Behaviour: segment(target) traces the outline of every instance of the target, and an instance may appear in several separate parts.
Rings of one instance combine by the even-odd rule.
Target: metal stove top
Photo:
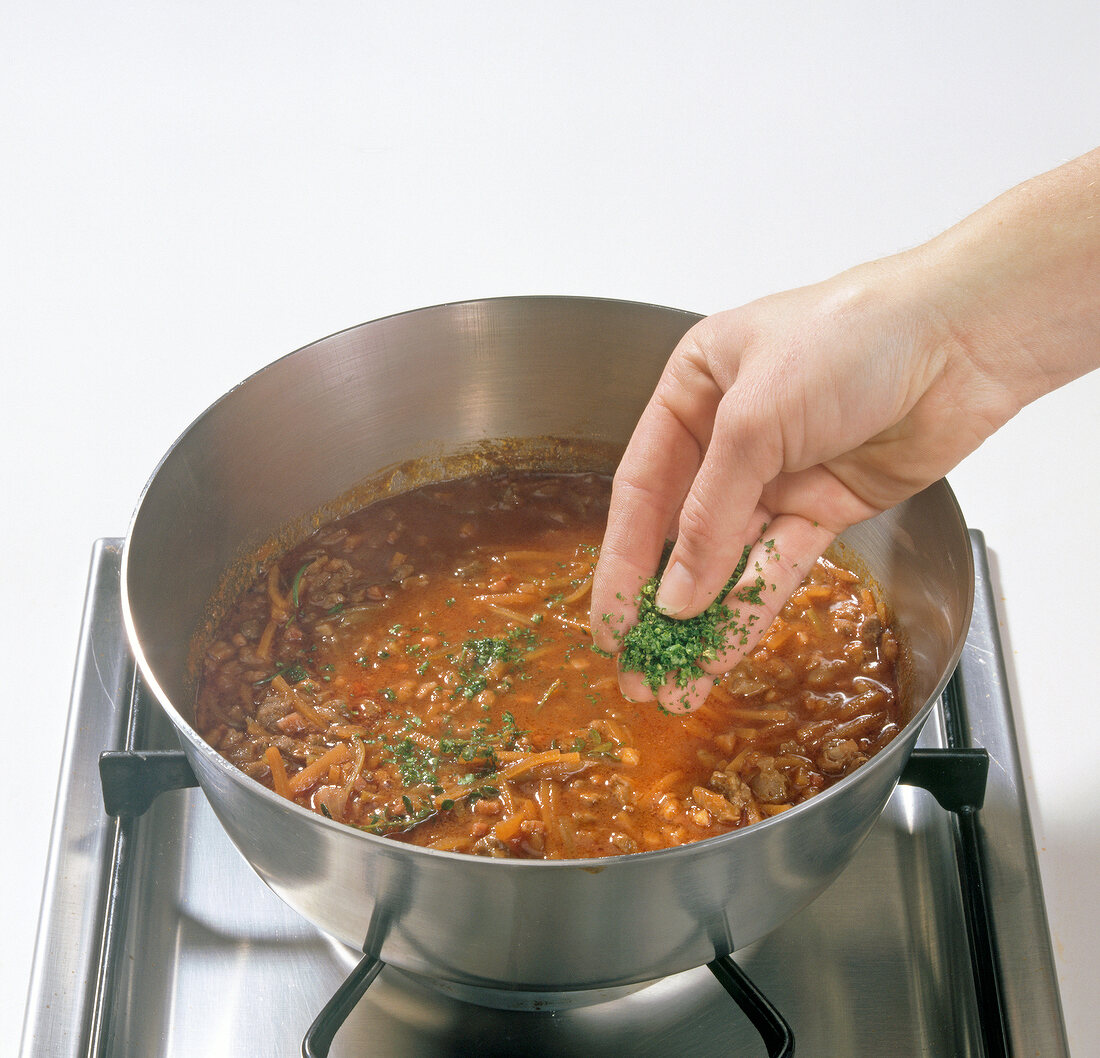
[[[267,890],[231,845],[198,790],[182,790],[160,796],[144,816],[122,825],[103,812],[98,753],[126,745],[132,709],[143,697],[122,629],[118,584],[121,541],[103,540],[94,551],[22,1049],[22,1057],[285,1055],[299,1054],[305,1032],[362,955],[322,935]],[[791,1024],[799,1056],[972,1056],[998,1052],[1049,1057],[1068,1054],[982,536],[972,533],[978,580],[974,619],[954,687],[971,743],[988,749],[991,761],[984,805],[974,818],[984,891],[960,880],[960,820],[921,789],[900,786],[856,858],[829,891],[784,926],[734,957]],[[330,1054],[339,1056],[526,1055],[762,1055],[766,1050],[755,1030],[705,967],[683,973],[600,1003],[557,1011],[511,1011],[471,1005],[393,967],[385,967],[335,1036]],[[966,927],[968,905],[978,900],[991,912],[993,979],[976,981]],[[143,728],[129,732],[141,748],[177,748],[174,733],[154,705]],[[1006,1049],[983,1026],[986,988],[998,997]],[[921,736],[925,748],[948,745],[948,720],[941,705]],[[101,973],[107,949],[120,953],[108,975]]]

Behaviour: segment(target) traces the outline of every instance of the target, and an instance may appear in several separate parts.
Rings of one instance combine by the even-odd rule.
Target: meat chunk
[[[261,725],[270,729],[275,727],[279,721],[291,712],[291,705],[285,696],[272,689],[265,697],[256,712],[256,721]]]
[[[876,614],[871,614],[863,620],[860,631],[861,637],[870,646],[877,645],[882,635],[884,628],[883,623]]]
[[[508,858],[510,854],[508,846],[502,841],[490,833],[474,843],[471,850],[472,854],[496,858]]]
[[[866,762],[868,758],[859,748],[858,744],[853,739],[829,739],[823,745],[818,760],[818,766],[825,775],[845,775]]]
[[[742,780],[738,774],[726,771],[715,771],[710,778],[708,785],[711,789],[719,793],[737,810],[738,814],[745,808],[753,802],[752,792],[748,785]]]
[[[757,771],[750,781],[751,790],[759,801],[766,804],[784,804],[790,800],[790,786],[787,776],[779,770],[774,759],[770,757],[762,757],[757,764]]]
[[[740,821],[742,813],[742,806],[734,804],[720,793],[706,787],[696,786],[692,792],[692,796],[697,805],[709,812],[714,818],[723,823],[736,824]],[[715,773],[724,775],[725,773]]]
[[[345,602],[349,588],[356,578],[356,570],[345,558],[330,558],[325,562],[316,561],[309,567],[303,576],[300,588],[300,595],[311,606],[323,611],[328,611]]]

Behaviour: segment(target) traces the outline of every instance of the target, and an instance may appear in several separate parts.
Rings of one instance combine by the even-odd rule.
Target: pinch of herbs
[[[647,686],[655,691],[671,680],[682,690],[705,674],[701,663],[716,660],[730,637],[744,631],[737,623],[739,613],[729,609],[722,600],[730,593],[746,568],[749,550],[746,546],[736,569],[718,598],[699,615],[684,620],[668,617],[657,608],[655,600],[659,580],[656,576],[646,582],[638,595],[638,621],[622,638],[620,664],[624,671],[639,672]]]

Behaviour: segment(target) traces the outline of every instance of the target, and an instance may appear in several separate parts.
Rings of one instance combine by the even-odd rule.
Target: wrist
[[[909,255],[923,278],[925,294],[943,322],[944,338],[988,386],[1001,391],[1006,419],[1027,403],[1096,367],[1100,359],[1100,209],[1100,150],[1015,188]]]

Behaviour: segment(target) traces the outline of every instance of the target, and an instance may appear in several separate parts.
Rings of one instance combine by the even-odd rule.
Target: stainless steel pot
[[[607,859],[548,862],[492,860],[415,848],[346,828],[287,802],[235,770],[192,729],[195,640],[211,620],[210,601],[254,550],[301,529],[382,469],[416,459],[429,467],[451,452],[476,451],[487,439],[552,438],[622,450],[674,344],[699,316],[644,304],[575,298],[508,298],[438,306],[371,322],[316,342],[263,368],[208,409],[167,453],[142,494],[126,543],[123,568],[124,619],[142,673],[169,717],[214,811],[242,854],[275,892],[323,930],[407,970],[466,986],[543,991],[616,988],[698,966],[760,938],[818,895],[844,868],[886,804],[929,711],[959,656],[969,620],[974,573],[963,519],[944,481],[892,511],[853,529],[844,538],[886,593],[909,639],[912,719],[891,746],[834,788],[783,814],[736,833],[675,849]]]

